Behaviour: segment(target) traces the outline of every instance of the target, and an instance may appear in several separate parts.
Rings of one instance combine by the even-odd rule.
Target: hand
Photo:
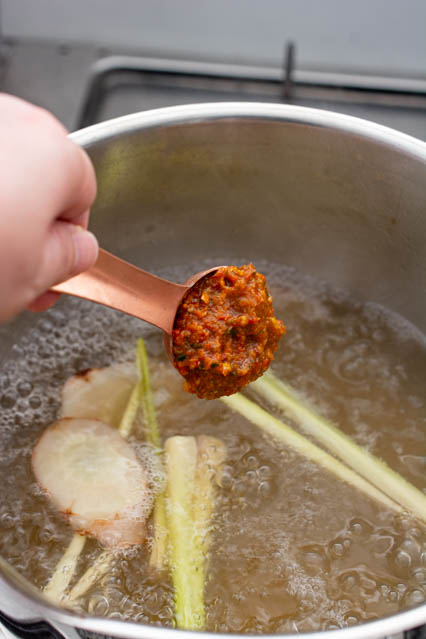
[[[96,196],[96,180],[93,167],[86,153],[68,138],[66,129],[47,111],[8,95],[0,94],[0,321],[6,320],[25,308],[44,310],[56,301],[58,294],[46,291],[53,285],[89,268],[96,261],[98,246],[95,237],[87,231],[89,208]]]

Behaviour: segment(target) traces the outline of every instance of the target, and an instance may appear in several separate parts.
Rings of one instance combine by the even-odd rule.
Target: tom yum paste
[[[285,325],[274,316],[272,298],[268,291],[264,275],[258,273],[252,263],[239,267],[233,266],[221,267],[197,283],[186,295],[178,310],[173,331],[173,345],[174,365],[185,379],[185,389],[201,398],[212,399],[235,393],[264,373],[270,364],[281,337],[285,332]]]

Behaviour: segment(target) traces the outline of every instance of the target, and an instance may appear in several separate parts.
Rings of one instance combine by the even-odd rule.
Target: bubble
[[[407,554],[410,558],[410,562],[417,562],[420,557],[420,545],[416,539],[411,537],[408,537],[399,544],[397,552],[403,552]]]
[[[247,482],[252,485],[257,484],[257,475],[255,471],[251,470],[249,471],[247,471],[245,475]]]
[[[15,394],[11,391],[10,392],[6,392],[1,395],[0,398],[0,407],[3,409],[8,409],[13,408],[16,402],[16,398]]]
[[[390,534],[385,536],[379,536],[374,540],[373,547],[374,552],[378,555],[384,555],[388,553],[392,548],[394,544],[394,539]]]
[[[377,588],[377,584],[375,580],[370,577],[363,575],[361,578],[361,580],[360,584],[362,588],[366,593],[370,593],[371,594],[375,592]]]
[[[127,618],[127,614],[119,612],[120,611],[113,611],[115,612],[111,612],[108,616],[110,619],[117,620],[124,620]]]
[[[349,549],[351,545],[351,540],[347,537],[339,537],[333,541],[329,546],[329,551],[331,556],[338,559],[343,557]]]
[[[244,495],[246,491],[246,485],[244,481],[238,480],[234,482],[232,488],[235,493],[239,495]]]
[[[148,624],[150,623],[150,619],[148,615],[146,613],[140,612],[134,617],[134,621],[144,624]]]
[[[17,390],[20,396],[23,397],[27,397],[31,392],[33,388],[32,382],[28,381],[22,381],[17,385]]]
[[[42,544],[46,544],[54,540],[55,540],[56,536],[55,531],[47,528],[45,528],[40,532],[39,536],[39,540]]]
[[[345,551],[344,547],[342,543],[334,543],[331,548],[331,550],[334,556],[338,557],[342,557],[344,555]]]
[[[0,523],[3,528],[12,528],[15,524],[15,520],[11,514],[9,513],[5,513],[1,515],[0,519]]]
[[[264,466],[260,466],[257,470],[257,473],[260,479],[265,480],[270,478],[272,473],[272,469],[268,466],[266,465],[262,465]]]
[[[116,588],[110,586],[107,590],[107,599],[110,606],[113,607],[121,606],[127,602],[127,596],[123,597],[123,592],[120,590],[121,580],[120,578],[115,581]],[[113,580],[109,579],[110,584],[115,582]]]
[[[248,468],[253,469],[257,469],[259,465],[259,463],[257,457],[251,454],[244,458],[242,462],[246,464]]]
[[[308,573],[313,575],[318,574],[329,571],[329,563],[323,548],[321,546],[313,545],[305,546],[302,550],[302,561],[305,566]]]
[[[88,606],[88,610],[90,614],[103,616],[107,615],[110,607],[107,597],[104,595],[99,594],[95,594],[89,599]]]
[[[349,525],[349,529],[355,537],[367,537],[371,534],[373,529],[371,525],[366,521],[359,518],[355,518],[350,521]]]
[[[219,484],[222,488],[226,490],[230,490],[232,487],[234,479],[233,478],[232,473],[226,472],[228,471],[223,471],[219,476]]]
[[[389,589],[389,590],[386,595],[386,601],[389,603],[397,603],[399,600],[400,596],[397,590],[393,589]]]
[[[360,623],[360,616],[354,612],[347,612],[344,617],[346,625],[348,626],[352,626],[356,625]]]
[[[408,576],[412,561],[411,557],[406,551],[399,549],[393,556],[394,563],[396,571],[399,576]]]
[[[404,516],[399,516],[397,519],[397,524],[398,528],[404,532],[408,531],[412,525],[413,521],[411,518]]]
[[[414,606],[418,605],[422,603],[426,600],[426,597],[425,592],[419,589],[412,589],[414,590],[409,590],[405,595],[404,599],[408,606]]]
[[[341,626],[337,623],[334,621],[326,621],[323,625],[323,629],[326,630],[337,630],[341,628]]]
[[[153,615],[158,615],[163,605],[162,599],[156,591],[153,591],[148,594],[144,601],[145,610],[149,613]]]
[[[54,349],[53,345],[49,345],[45,343],[42,343],[39,347],[37,353],[38,357],[42,359],[48,359],[51,363],[51,357],[54,353]]]
[[[29,406],[30,404],[31,408],[36,409],[40,407],[42,403],[42,401],[39,395],[32,395],[29,399]]]
[[[426,569],[420,567],[416,569],[413,573],[413,577],[415,581],[419,584],[424,585],[426,585]]]
[[[262,481],[258,486],[258,490],[259,494],[263,497],[267,497],[271,490],[271,486],[270,482],[266,481]]]
[[[413,538],[417,540],[421,539],[423,536],[422,530],[418,527],[413,527],[408,530],[408,535]]]
[[[10,378],[8,375],[4,374],[0,376],[0,389],[4,390],[10,387]]]
[[[355,572],[348,572],[350,573],[345,573],[340,576],[339,581],[340,586],[344,592],[349,592],[353,591],[357,589],[359,585],[359,575]]]

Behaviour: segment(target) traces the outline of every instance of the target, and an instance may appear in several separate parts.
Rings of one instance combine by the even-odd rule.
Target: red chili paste
[[[285,327],[281,321],[275,318],[273,313],[272,298],[269,294],[264,276],[256,272],[255,267],[250,264],[240,267],[230,266],[221,268],[204,278],[189,290],[178,309],[173,332],[173,345],[174,365],[185,378],[185,389],[201,398],[211,399],[233,394],[263,374],[270,364],[281,337],[285,332]]]

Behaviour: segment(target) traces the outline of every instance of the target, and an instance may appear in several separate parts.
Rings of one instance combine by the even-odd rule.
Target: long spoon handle
[[[64,282],[53,287],[54,291],[80,297],[121,311],[144,320],[158,327],[170,335],[171,333],[177,308],[189,286],[176,284],[155,276],[124,261],[105,251],[100,248],[98,258],[94,266],[88,270]]]

